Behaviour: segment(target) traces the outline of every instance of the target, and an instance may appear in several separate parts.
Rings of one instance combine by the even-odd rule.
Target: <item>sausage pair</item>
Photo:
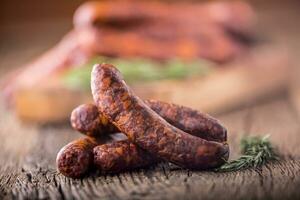
[[[222,143],[213,141],[209,141],[189,134],[173,126],[151,109],[146,103],[136,96],[130,88],[126,84],[120,72],[114,66],[107,64],[95,65],[92,71],[91,85],[94,101],[99,111],[123,133],[127,136],[129,140],[154,156],[160,159],[171,162],[185,168],[192,169],[204,169],[216,167],[224,163],[228,159],[229,153],[229,149],[226,142]]]
[[[146,166],[161,160],[172,162],[182,167],[190,169],[204,169],[216,167],[223,163],[228,159],[229,151],[226,141],[226,129],[215,119],[198,111],[185,107],[153,100],[143,101],[134,95],[121,76],[119,71],[111,65],[104,64],[94,66],[92,74],[92,92],[96,105],[90,104],[81,105],[72,112],[71,119],[71,123],[73,128],[88,135],[87,138],[77,140],[69,144],[59,152],[57,159],[58,170],[67,176],[74,177],[79,177],[85,174],[92,162],[102,171],[110,173]],[[123,132],[129,139],[105,144],[101,144],[95,140],[89,138],[96,137],[115,132]]]

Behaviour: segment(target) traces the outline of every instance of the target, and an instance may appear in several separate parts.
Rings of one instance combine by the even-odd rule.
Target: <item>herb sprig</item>
[[[70,70],[63,75],[62,79],[66,86],[72,88],[86,89],[90,89],[90,75],[92,68],[94,64],[104,62],[113,64],[118,67],[127,82],[131,83],[142,82],[147,82],[159,80],[170,79],[182,79],[194,77],[204,76],[210,73],[213,69],[212,67],[213,65],[207,61],[203,60],[184,61],[179,59],[173,59],[166,61],[162,62],[156,61],[150,59],[134,58],[121,58],[97,57],[93,58],[85,64],[76,68]]]
[[[235,160],[230,161],[226,163],[216,170],[219,171],[226,172],[231,171],[235,171],[248,168],[254,168],[259,167],[263,165],[272,160],[278,160],[279,156],[269,140],[269,135],[262,137],[251,137],[243,138],[241,141],[241,150],[242,156],[239,158]]]

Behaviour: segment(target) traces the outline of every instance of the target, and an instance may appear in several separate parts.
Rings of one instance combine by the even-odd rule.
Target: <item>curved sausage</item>
[[[208,115],[187,107],[181,106],[175,104],[163,102],[156,100],[145,100],[144,102],[153,110],[159,115],[172,125],[182,130],[183,131],[201,138],[211,141],[223,142],[227,140],[227,133],[226,128],[222,126],[218,120]],[[103,134],[121,132],[102,115],[94,104],[82,104],[73,110],[70,119],[72,127],[76,130],[89,136],[97,137]]]
[[[161,116],[176,127],[184,131],[209,140],[221,141],[226,141],[226,129],[215,119],[198,111],[186,107],[154,100],[145,100],[145,103]],[[154,157],[134,144],[127,140],[118,142],[115,142],[108,144],[97,145],[94,149],[94,163],[97,168],[104,173],[117,173],[122,171],[134,169],[151,165],[159,161]],[[97,108],[94,104],[82,104],[73,110],[71,117],[71,123],[73,128],[87,135],[95,137],[110,133],[121,132],[102,115],[99,112]]]
[[[205,169],[219,166],[227,160],[229,155],[229,149],[228,144],[209,141],[193,136],[171,125],[156,113],[139,98],[133,93],[131,89],[127,86],[120,73],[113,65],[105,64],[97,65],[93,66],[91,85],[93,97],[98,109],[122,132],[134,143],[151,154],[159,158],[173,163],[185,168],[192,169]]]
[[[158,162],[158,159],[152,156],[147,152],[139,147],[128,140],[124,140],[122,141],[114,142],[106,144],[96,146],[93,151],[94,155],[94,163],[97,168],[102,172],[107,173],[116,173],[121,172],[127,170],[131,170],[142,167],[145,167]]]

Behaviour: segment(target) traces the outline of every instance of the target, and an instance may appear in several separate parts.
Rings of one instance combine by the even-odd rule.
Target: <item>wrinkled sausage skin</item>
[[[107,64],[102,64],[93,66],[91,85],[93,97],[98,109],[106,117],[122,132],[134,143],[154,156],[173,163],[185,168],[194,169],[205,169],[219,166],[227,160],[229,155],[229,149],[228,144],[209,141],[193,136],[175,127],[170,124],[156,113],[147,105],[142,100],[138,98],[126,84],[121,74],[114,66]]]
[[[202,113],[194,109],[170,103],[163,102],[155,100],[146,100],[145,102],[149,107],[163,118],[169,123],[179,129],[183,131],[206,140],[212,141],[223,142],[227,141],[227,132],[226,128],[222,126],[220,122],[216,119],[212,117],[207,114]]]
[[[68,177],[75,178],[79,178],[84,176],[92,166],[96,166],[102,173],[116,173],[121,172],[125,170],[131,170],[142,167],[145,167],[158,162],[159,160],[151,155],[147,152],[139,147],[128,140],[116,141],[110,143],[104,144],[100,144],[105,141],[89,137],[85,137],[71,142],[62,148],[57,155],[56,164],[57,162],[57,168],[59,172]]]
[[[98,137],[104,134],[114,133],[119,132],[119,130],[107,120],[107,118],[100,114],[96,106],[92,104],[83,104],[77,107],[72,111],[70,119],[71,125],[74,129],[86,135],[94,137]]]
[[[145,100],[144,102],[153,110],[163,118],[169,123],[185,132],[207,140],[212,141],[223,142],[227,140],[227,132],[225,128],[221,125],[219,121],[208,115],[187,107],[181,106],[175,104],[163,102],[156,100]],[[87,135],[95,137],[105,134],[120,132],[117,128],[104,117],[103,114],[99,113],[97,107],[92,104],[82,104],[73,110],[71,117],[71,124],[74,129]]]
[[[81,138],[69,143],[61,149],[57,155],[56,162],[58,171],[67,177],[78,178],[84,175],[88,170],[92,164],[93,162],[93,148],[100,143],[100,142],[93,138],[89,137],[84,137],[86,138]]]
[[[96,146],[93,150],[94,156],[94,164],[101,172],[106,173],[116,173],[121,172],[127,170],[131,170],[142,167],[145,167],[158,162],[158,159],[152,156],[147,152],[139,147],[128,140],[124,140],[122,141],[114,142],[106,144]]]

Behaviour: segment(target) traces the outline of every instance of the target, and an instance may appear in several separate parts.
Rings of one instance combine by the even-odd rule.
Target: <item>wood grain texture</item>
[[[231,158],[237,158],[239,149],[238,145],[240,138],[245,134],[270,134],[272,140],[285,155],[284,159],[265,166],[261,169],[252,169],[235,172],[224,173],[204,172],[193,172],[179,169],[175,166],[164,163],[149,168],[112,176],[105,176],[93,171],[87,178],[77,180],[66,178],[55,171],[55,156],[59,149],[68,142],[81,136],[67,127],[46,127],[40,128],[19,124],[11,114],[0,108],[0,199],[136,199],[300,199],[300,164],[299,139],[300,135],[299,116],[295,112],[294,105],[287,101],[285,97],[280,97],[266,102],[245,107],[240,110],[218,116],[229,129],[229,142],[231,146]],[[57,42],[61,36],[70,28],[70,21],[66,21],[60,20],[38,26],[34,24],[30,27],[10,25],[1,30],[2,38],[0,49],[0,71],[1,75],[36,56]],[[299,14],[297,5],[292,9],[278,0],[277,9],[274,9],[274,2],[270,3],[259,1],[264,4],[258,11],[261,19],[257,32],[265,32],[267,36],[294,45],[295,63],[299,63],[298,49],[299,39],[299,26],[295,26],[295,20]],[[299,1],[294,0],[298,5]]]
[[[190,171],[181,169],[174,165],[167,163],[161,163],[146,169],[106,176],[96,171],[91,172],[88,176],[82,179],[69,179],[56,172],[55,165],[55,156],[59,149],[68,142],[81,136],[66,126],[36,128],[17,123],[15,118],[1,109],[0,135],[3,141],[0,147],[0,199],[92,199],[96,198],[105,199],[225,199],[295,199],[300,198],[300,192],[298,188],[300,184],[300,169],[299,148],[297,144],[299,140],[299,120],[293,112],[293,108],[283,96],[276,99],[219,116],[229,130],[229,141],[232,151],[231,158],[238,157],[238,144],[241,137],[246,134],[270,134],[273,142],[286,157],[278,161],[267,165],[261,168],[244,170],[236,172],[220,173],[209,171]]]

